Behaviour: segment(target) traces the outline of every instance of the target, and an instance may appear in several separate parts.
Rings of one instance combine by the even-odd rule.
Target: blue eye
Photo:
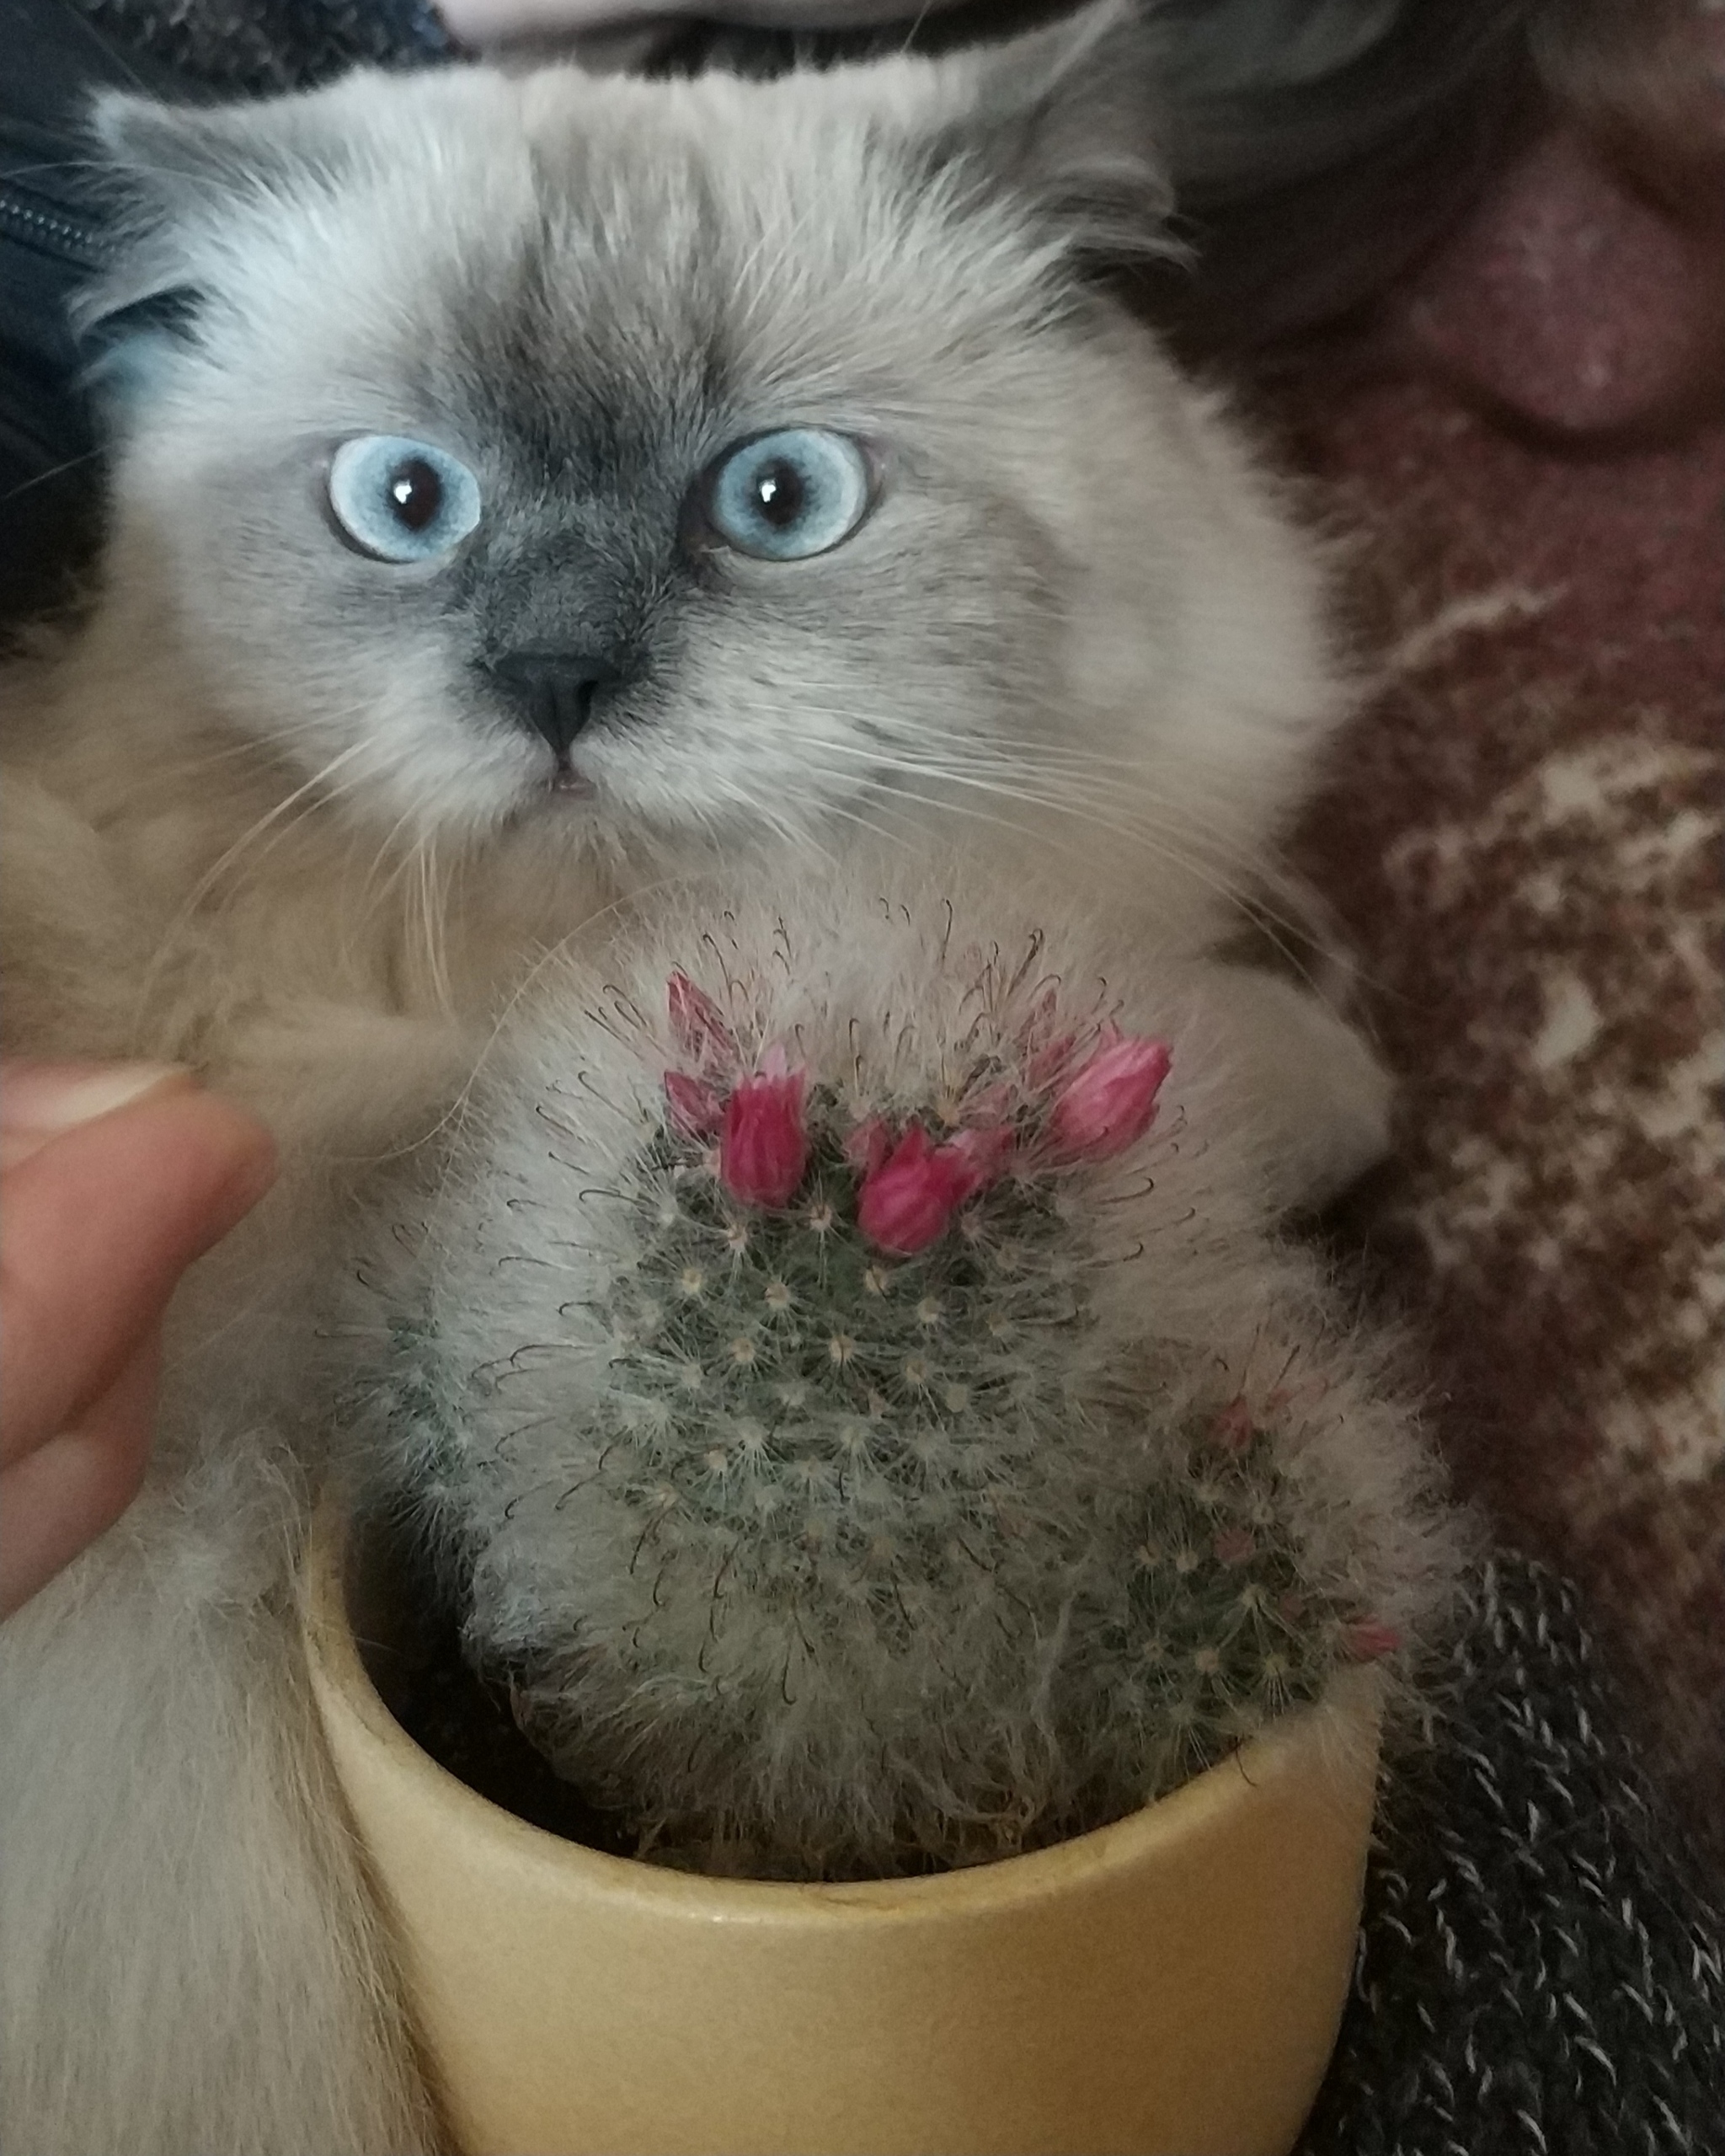
[[[861,447],[846,435],[809,426],[777,431],[748,440],[725,452],[707,476],[704,504],[708,522],[720,538],[741,554],[785,562],[814,556],[836,546],[858,528],[871,505],[870,469]]]
[[[357,550],[385,562],[401,564],[430,559],[451,551],[480,521],[481,499],[478,481],[466,466],[434,445],[402,436],[363,436],[344,442],[335,452],[328,470],[328,495],[330,509],[347,541]]]

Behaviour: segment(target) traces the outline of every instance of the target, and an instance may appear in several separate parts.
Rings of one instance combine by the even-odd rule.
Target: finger
[[[159,1336],[152,1332],[133,1354],[115,1385],[88,1413],[78,1427],[56,1435],[0,1474],[0,1617],[8,1615],[120,1517],[136,1495],[147,1463],[159,1369]]]
[[[184,1066],[142,1063],[60,1063],[8,1059],[0,1065],[0,1169],[15,1166],[63,1131],[147,1097],[190,1089],[196,1083],[193,1073]]]
[[[4,1322],[4,1383],[0,1388],[0,1466],[72,1427],[114,1385],[142,1340],[157,1324],[183,1270],[239,1221],[275,1177],[274,1146],[264,1128],[235,1105],[199,1091],[157,1095],[61,1133],[7,1174],[0,1224],[0,1295]]]

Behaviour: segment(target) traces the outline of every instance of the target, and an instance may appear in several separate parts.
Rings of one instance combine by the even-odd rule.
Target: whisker
[[[978,816],[961,802],[916,791],[905,782],[906,774],[941,785],[974,789],[1059,816],[1108,832],[1169,863],[1217,896],[1260,931],[1294,973],[1315,989],[1318,984],[1300,950],[1313,942],[1310,922],[1300,913],[1292,883],[1274,864],[1232,848],[1241,872],[1229,874],[1231,864],[1215,844],[1194,844],[1170,811],[1153,820],[1140,814],[1126,821],[1097,806],[1091,793],[1065,782],[1032,785],[1009,757],[932,757],[916,752],[891,757],[845,743],[823,742],[818,745],[867,764],[884,781],[888,798],[953,815]],[[985,819],[1048,843],[1053,837],[1045,827],[1019,819]]]
[[[333,774],[362,752],[368,744],[359,740],[330,758],[324,766],[259,818],[200,875],[165,928],[141,983],[133,1018],[134,1029],[140,1028],[149,998],[182,934],[225,875],[256,842],[310,795],[312,807],[327,796],[325,790]],[[291,817],[287,830],[299,819]],[[278,830],[276,840],[285,834]]]
[[[915,747],[893,753],[841,741],[823,741],[819,746],[890,777],[906,773],[937,784],[976,789],[1076,818],[1156,853],[1223,896],[1262,930],[1295,971],[1310,979],[1296,946],[1312,941],[1311,921],[1300,908],[1298,883],[1271,859],[1215,837],[1208,818],[1184,802],[1177,813],[1146,780],[1117,759],[1087,752],[1099,776],[1108,773],[1105,800],[1098,800],[1095,786],[1059,773],[1060,751],[1039,758],[1051,768],[1049,775],[1024,770],[1016,751],[984,750],[969,744],[945,745],[938,758]],[[922,805],[955,808],[956,805],[913,796],[900,784],[891,789],[903,799],[921,798]],[[1125,792],[1150,798],[1144,805],[1129,800],[1124,820],[1119,812]],[[1198,827],[1195,843],[1188,823]]]
[[[19,482],[0,496],[0,507],[8,505],[30,490],[99,457],[103,452],[99,449],[82,452]]]

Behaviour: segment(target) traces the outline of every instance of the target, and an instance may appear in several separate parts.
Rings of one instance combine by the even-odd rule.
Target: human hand
[[[119,1517],[140,1486],[151,1444],[163,1311],[183,1271],[248,1212],[274,1180],[276,1161],[269,1133],[242,1110],[197,1088],[190,1073],[171,1066],[7,1063],[0,1072],[0,1326],[3,1326],[3,1387],[0,1387],[0,1615],[8,1614]]]
[[[478,50],[525,36],[573,35],[693,15],[713,18],[745,27],[827,30],[908,18],[917,12],[908,0],[438,0],[438,11],[449,30],[465,45]],[[954,4],[954,0],[936,0],[936,6]]]

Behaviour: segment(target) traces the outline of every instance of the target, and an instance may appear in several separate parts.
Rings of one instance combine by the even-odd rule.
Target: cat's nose
[[[614,657],[580,653],[526,650],[505,654],[489,666],[488,673],[514,704],[525,722],[542,736],[560,759],[588,724],[595,691],[622,677]]]

